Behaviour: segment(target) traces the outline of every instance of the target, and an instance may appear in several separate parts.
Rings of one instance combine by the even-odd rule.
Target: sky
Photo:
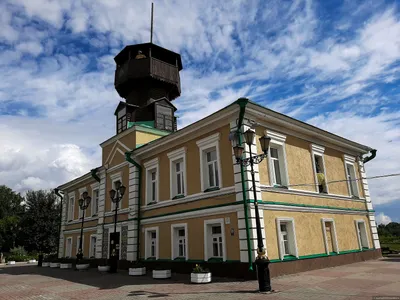
[[[249,0],[225,1],[154,0],[154,31],[153,42],[181,54],[184,68],[181,72],[182,96],[173,102],[178,107],[179,129],[226,106],[240,97],[246,97],[262,105],[378,150],[376,158],[365,165],[368,176],[399,173],[400,167],[400,4],[395,1],[300,1]],[[0,6],[0,182],[21,193],[31,189],[50,189],[88,172],[92,168],[101,164],[101,148],[99,144],[115,134],[114,110],[120,99],[114,88],[115,55],[127,44],[149,42],[151,2],[138,0],[70,0],[1,0]],[[400,177],[369,180],[372,199],[378,223],[400,222]]]

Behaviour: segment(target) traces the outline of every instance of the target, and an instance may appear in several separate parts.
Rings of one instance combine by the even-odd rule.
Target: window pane
[[[278,160],[273,160],[274,168],[276,183],[277,184],[281,185],[282,184],[281,175],[280,169],[279,162]]]
[[[287,231],[286,226],[286,224],[281,224],[280,227],[282,232],[286,232]]]
[[[219,256],[218,249],[218,243],[213,243],[213,255],[214,257],[218,257]]]
[[[151,174],[151,178],[153,181],[156,180],[156,172],[152,172]]]
[[[151,232],[151,238],[154,239],[156,238],[156,232]]]
[[[278,150],[275,148],[270,148],[271,157],[278,159],[279,158],[278,155]]]
[[[152,200],[155,201],[156,199],[155,200],[156,196],[155,198],[156,194],[156,184],[154,181],[152,184],[152,193],[151,197],[152,195]]]
[[[177,192],[178,194],[182,194],[181,178],[181,174],[177,174]]]
[[[284,249],[285,255],[289,255],[290,254],[289,247],[289,243],[287,239],[285,242],[284,240]]]
[[[214,172],[213,168],[214,169],[212,164],[209,164],[208,167],[209,171],[208,169],[209,173],[209,185],[210,187],[214,187],[215,185]]]
[[[183,229],[179,229],[178,232],[178,236],[183,237],[185,236],[185,230]]]
[[[178,162],[175,164],[176,168],[176,172],[179,172],[180,170],[180,164],[182,163]]]
[[[221,226],[213,226],[212,229],[212,234],[220,234],[221,232]]]
[[[215,170],[215,174],[216,186],[219,186],[219,182],[218,167],[217,162],[215,162],[214,165]]]
[[[215,150],[207,152],[207,161],[210,162],[216,160],[216,151]]]

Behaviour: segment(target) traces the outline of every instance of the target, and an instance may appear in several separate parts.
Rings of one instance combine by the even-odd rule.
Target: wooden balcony
[[[115,85],[118,91],[118,86],[125,83],[131,79],[135,79],[154,78],[171,84],[176,85],[180,93],[180,80],[178,67],[164,62],[158,59],[151,57],[152,58],[134,59],[126,62],[115,71]]]

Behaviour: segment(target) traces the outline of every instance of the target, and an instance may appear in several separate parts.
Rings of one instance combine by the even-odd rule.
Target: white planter
[[[211,282],[211,274],[210,272],[208,273],[191,273],[191,282],[194,283],[207,283]]]
[[[89,268],[89,264],[77,264],[76,266],[77,270],[85,270]]]
[[[139,276],[146,275],[146,267],[141,267],[143,268],[129,268],[129,275],[135,276]]]
[[[110,270],[110,266],[106,265],[107,266],[98,266],[98,271],[103,272],[108,272]]]
[[[50,263],[50,267],[53,268],[59,268],[60,267],[60,263]]]
[[[14,261],[9,261],[8,260],[7,265],[14,265],[17,263]]]
[[[72,268],[72,264],[70,263],[61,263],[60,266],[61,269],[71,269]]]
[[[43,262],[42,265],[42,267],[50,267],[50,262]]]
[[[29,260],[28,263],[31,264],[38,262],[34,259],[33,260]]]
[[[156,279],[161,279],[170,278],[171,276],[171,270],[153,270],[152,275],[153,278]]]

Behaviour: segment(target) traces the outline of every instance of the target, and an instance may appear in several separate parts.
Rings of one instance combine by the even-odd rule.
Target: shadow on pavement
[[[10,266],[0,267],[0,275],[5,274],[17,276],[22,275],[36,275],[54,278],[91,286],[101,289],[113,289],[128,285],[177,284],[186,284],[190,285],[190,274],[179,274],[173,273],[171,279],[153,279],[151,276],[151,271],[147,271],[147,275],[138,277],[130,276],[128,275],[128,271],[120,270],[116,273],[112,274],[108,273],[100,273],[94,267],[88,270],[82,271],[71,269],[64,269],[33,266],[29,266]],[[213,277],[213,283],[220,282],[244,282],[241,280],[237,280],[225,278],[219,278]],[[24,281],[22,277],[20,281]],[[135,294],[139,292],[131,292]],[[157,297],[156,295],[151,297]]]

